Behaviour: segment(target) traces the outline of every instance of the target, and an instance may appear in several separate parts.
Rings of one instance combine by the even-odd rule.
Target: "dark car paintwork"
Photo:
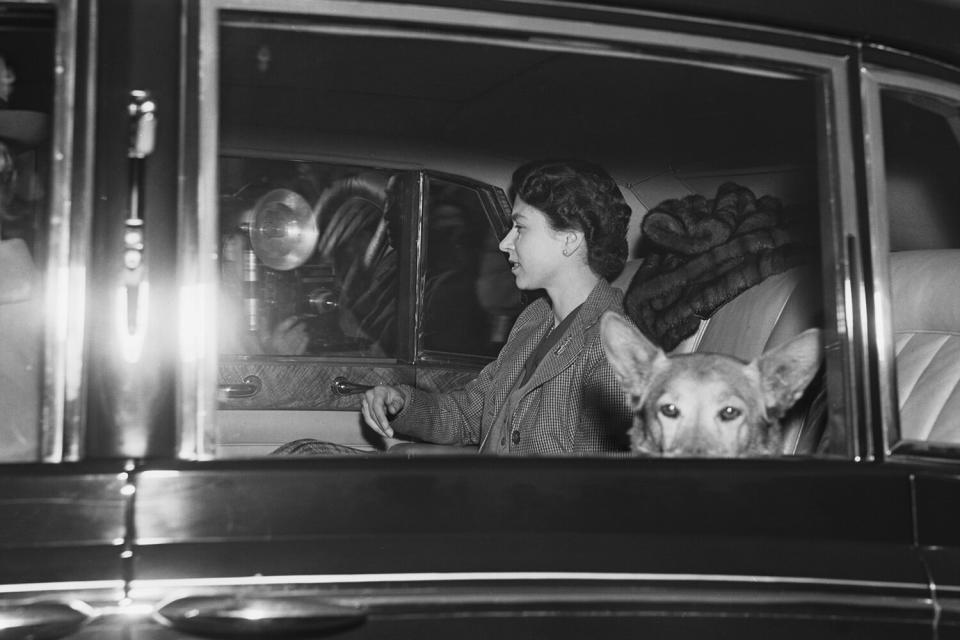
[[[841,461],[675,461],[431,458],[412,466],[406,460],[376,456],[366,458],[219,463],[146,463],[128,472],[108,464],[2,468],[3,507],[23,525],[16,532],[5,527],[0,554],[5,582],[73,582],[73,595],[92,602],[117,596],[121,586],[136,603],[158,593],[178,597],[216,593],[280,593],[310,600],[363,602],[368,621],[344,637],[402,637],[431,628],[454,634],[466,618],[477,617],[468,638],[496,631],[506,637],[583,629],[599,634],[660,629],[689,638],[712,629],[754,637],[765,632],[794,638],[815,631],[823,637],[931,637],[938,621],[941,639],[956,631],[958,524],[947,515],[959,482],[906,466],[858,465]],[[94,620],[79,637],[98,637],[128,625],[151,626],[141,617],[113,614]],[[528,619],[538,607],[544,611],[540,619]],[[518,624],[501,628],[503,616]]]

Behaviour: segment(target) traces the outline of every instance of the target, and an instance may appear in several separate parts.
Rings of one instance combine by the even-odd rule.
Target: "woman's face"
[[[524,290],[545,289],[549,290],[562,281],[565,263],[563,252],[565,233],[552,228],[545,214],[540,210],[517,197],[512,212],[513,226],[499,244],[499,249],[507,254],[511,265],[511,270],[515,277],[517,287]]]

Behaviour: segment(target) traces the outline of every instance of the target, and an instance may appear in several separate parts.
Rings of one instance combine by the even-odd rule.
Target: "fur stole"
[[[725,183],[719,187],[715,200],[709,200],[699,195],[667,200],[650,210],[642,222],[641,265],[628,286],[624,299],[624,309],[641,331],[667,352],[696,331],[701,320],[708,318],[721,306],[743,291],[770,276],[806,262],[808,248],[804,228],[795,222],[776,197],[766,196],[757,199],[749,189],[733,183]]]

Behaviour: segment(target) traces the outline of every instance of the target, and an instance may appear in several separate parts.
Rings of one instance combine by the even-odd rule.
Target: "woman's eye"
[[[679,416],[680,412],[678,407],[673,404],[669,403],[660,406],[659,411],[661,414],[668,418],[675,418]]]
[[[721,421],[730,421],[736,419],[742,415],[742,411],[734,407],[727,406],[723,408],[719,413],[719,417]]]

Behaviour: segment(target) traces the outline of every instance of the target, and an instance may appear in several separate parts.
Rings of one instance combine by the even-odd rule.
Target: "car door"
[[[871,168],[872,258],[877,266],[875,273],[874,323],[878,338],[877,368],[880,374],[880,416],[874,434],[889,461],[922,464],[916,476],[917,542],[929,567],[943,610],[943,629],[955,630],[958,618],[953,614],[958,595],[957,550],[960,534],[953,520],[945,515],[956,507],[956,476],[948,471],[957,463],[960,441],[960,421],[957,416],[960,377],[955,367],[960,331],[960,312],[954,302],[957,269],[960,264],[960,236],[956,214],[960,199],[956,178],[960,165],[960,137],[957,126],[960,110],[957,69],[929,63],[901,53],[869,50],[861,75],[869,108],[865,113],[865,125],[871,134],[867,148]]]

